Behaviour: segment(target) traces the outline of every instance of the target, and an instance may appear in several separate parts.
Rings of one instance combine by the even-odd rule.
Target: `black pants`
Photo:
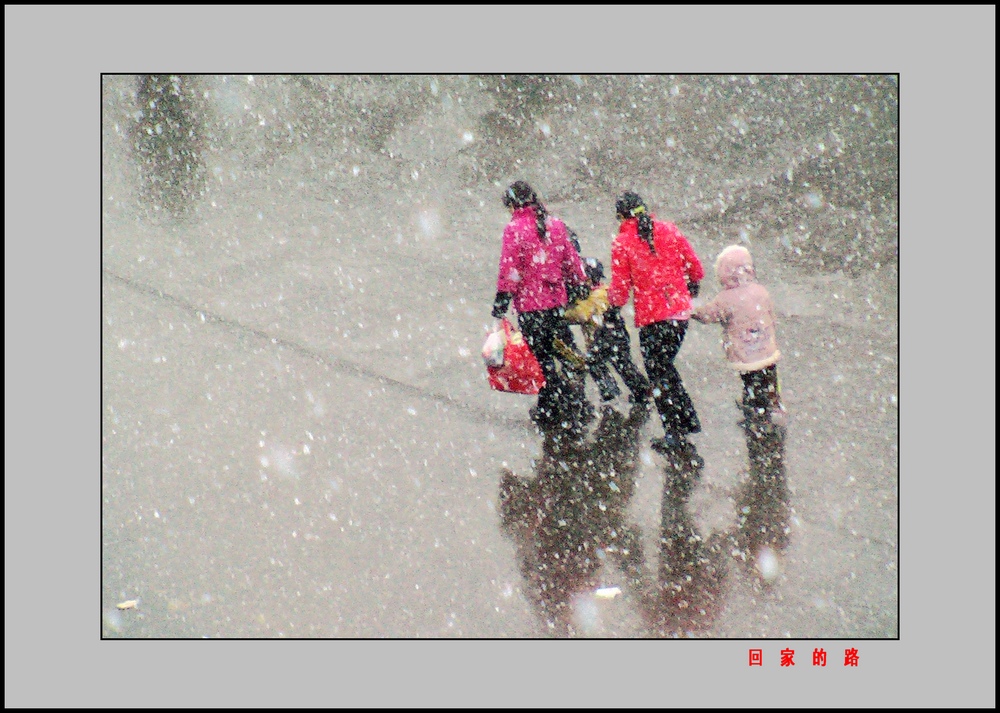
[[[538,395],[538,413],[543,419],[566,418],[575,419],[581,416],[585,405],[583,375],[576,366],[562,359],[557,366],[558,353],[555,346],[555,340],[559,339],[569,348],[576,351],[574,336],[561,308],[518,313],[518,323],[520,330],[539,363],[546,381]]]
[[[745,409],[753,409],[760,413],[769,413],[780,401],[780,396],[776,365],[772,365],[761,370],[741,373],[741,377],[744,385],[742,402]]]
[[[640,328],[639,341],[646,371],[654,391],[654,402],[661,419],[665,432],[677,435],[700,432],[701,428],[694,406],[683,384],[674,362],[685,336],[688,324],[686,320],[668,320],[651,324]]]
[[[645,395],[649,389],[649,381],[632,360],[629,336],[623,319],[617,310],[611,310],[604,314],[604,324],[595,330],[587,357],[588,368],[598,386],[602,398],[614,398],[620,392],[610,371],[610,366],[616,370],[631,393],[637,396]]]

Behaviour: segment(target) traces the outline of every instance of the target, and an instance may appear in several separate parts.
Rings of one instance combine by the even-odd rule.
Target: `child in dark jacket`
[[[569,322],[581,325],[585,339],[587,367],[597,386],[602,402],[611,401],[620,395],[621,391],[611,371],[611,366],[618,372],[630,393],[629,400],[634,403],[646,403],[651,396],[650,382],[632,361],[630,337],[619,310],[611,309],[607,297],[607,285],[603,283],[604,277],[603,265],[595,257],[584,258],[584,267],[591,290],[589,297],[576,302],[567,309],[565,315]]]

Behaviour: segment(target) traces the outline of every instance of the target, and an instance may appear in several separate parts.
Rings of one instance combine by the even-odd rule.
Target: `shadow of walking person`
[[[635,489],[635,475],[638,465],[639,433],[649,414],[649,408],[636,405],[627,416],[606,406],[591,438],[584,440],[544,435],[543,448],[534,479],[524,479],[505,469],[501,474],[499,500],[502,531],[514,542],[527,597],[543,625],[544,635],[558,637],[603,635],[599,600],[619,595],[623,588],[607,585],[612,579],[622,582],[626,591],[642,589],[644,560],[639,529],[627,520],[627,508]]]
[[[140,75],[137,80],[137,110],[133,136],[135,154],[147,203],[154,212],[162,211],[172,217],[185,216],[204,189],[204,169],[202,155],[204,130],[193,100],[195,92],[190,77],[181,75]]]
[[[700,478],[704,463],[693,444],[689,443],[664,452],[666,459],[664,484],[661,502],[661,519],[659,543],[659,559],[655,585],[650,592],[644,609],[651,636],[663,637],[695,636],[711,625],[721,605],[723,584],[726,570],[723,536],[714,534],[707,538],[703,537],[688,508],[690,495]]]
[[[789,544],[791,509],[785,470],[785,450],[786,428],[774,425],[763,418],[748,417],[743,423],[749,459],[749,476],[737,492],[738,516],[734,538],[735,552],[741,560],[754,567],[765,583],[771,583],[781,574],[783,554]]]

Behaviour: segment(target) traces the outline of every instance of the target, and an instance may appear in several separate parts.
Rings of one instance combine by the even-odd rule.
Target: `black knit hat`
[[[588,279],[592,284],[597,285],[603,281],[604,277],[604,269],[601,261],[593,257],[588,257],[583,260],[585,273]]]

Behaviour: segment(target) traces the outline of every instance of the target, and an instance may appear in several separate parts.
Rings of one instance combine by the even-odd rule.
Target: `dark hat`
[[[588,279],[592,284],[596,285],[603,281],[604,277],[604,269],[601,261],[593,257],[588,257],[584,259],[584,265],[585,273]]]

